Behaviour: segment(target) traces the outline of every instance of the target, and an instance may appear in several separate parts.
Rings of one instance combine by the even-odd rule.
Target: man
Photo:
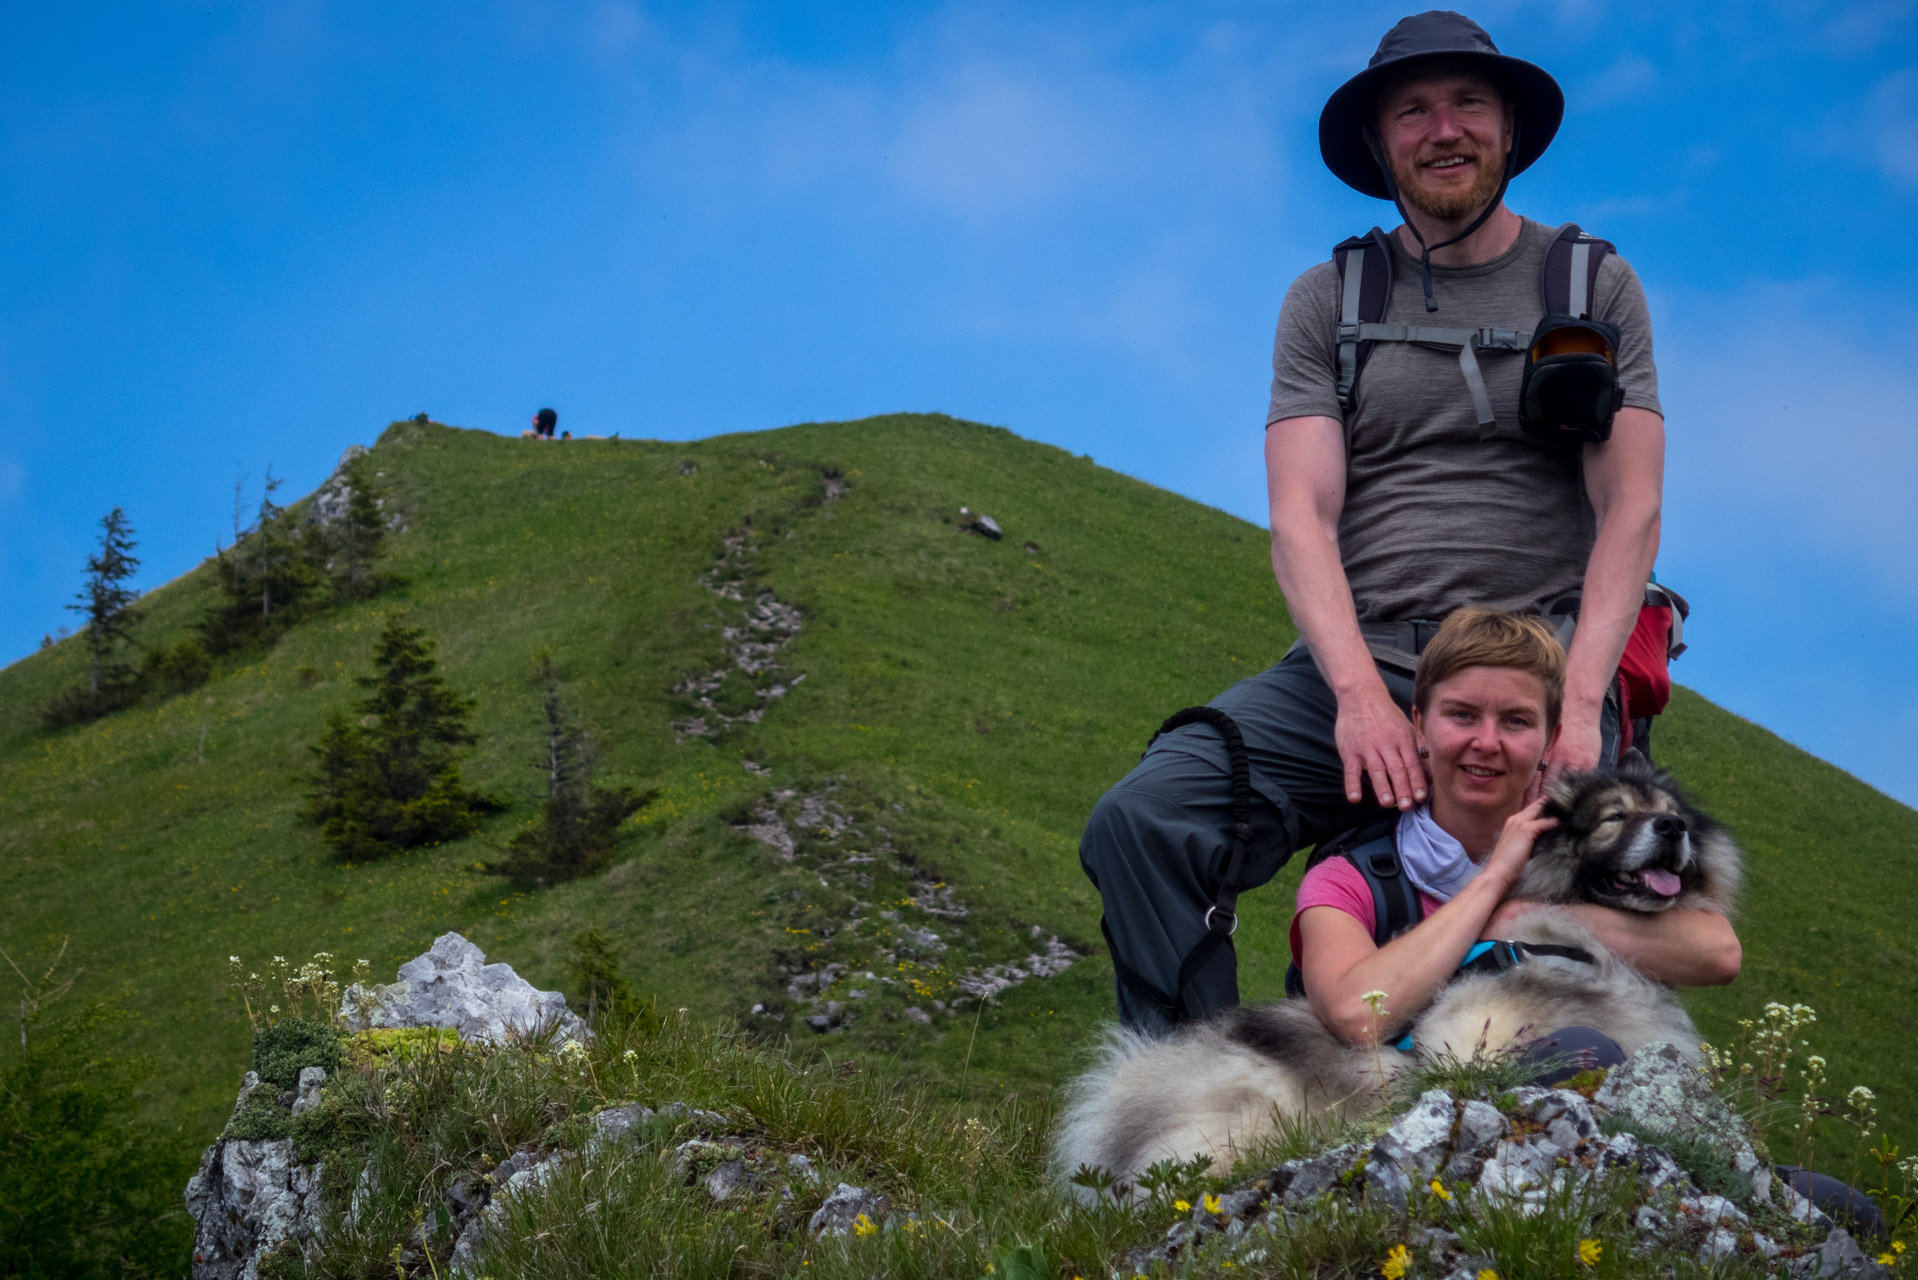
[[[1381,243],[1394,257],[1385,318],[1419,332],[1340,348],[1348,282],[1332,262],[1311,268],[1290,287],[1280,315],[1266,443],[1274,572],[1302,636],[1276,667],[1231,687],[1214,702],[1243,732],[1253,796],[1248,847],[1234,876],[1229,755],[1218,729],[1198,724],[1166,733],[1096,807],[1081,844],[1081,863],[1102,893],[1123,1023],[1150,1031],[1237,1004],[1236,960],[1227,938],[1236,893],[1268,881],[1296,850],[1425,799],[1426,782],[1407,715],[1416,655],[1447,613],[1463,605],[1576,612],[1561,733],[1539,779],[1613,758],[1617,749],[1617,707],[1608,697],[1657,552],[1664,441],[1647,309],[1637,277],[1616,254],[1599,259],[1589,314],[1618,329],[1613,361],[1623,395],[1605,440],[1568,451],[1537,439],[1519,424],[1526,340],[1495,346],[1429,340],[1437,331],[1533,333],[1544,313],[1539,280],[1556,233],[1504,206],[1505,186],[1545,151],[1563,115],[1563,93],[1542,68],[1500,54],[1484,30],[1457,13],[1431,12],[1403,20],[1387,34],[1367,69],[1335,91],[1320,118],[1321,154],[1347,185],[1396,204],[1405,222]],[[1357,373],[1349,398],[1339,394],[1345,374]]]

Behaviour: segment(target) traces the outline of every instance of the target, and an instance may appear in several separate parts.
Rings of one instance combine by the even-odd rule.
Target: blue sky
[[[544,403],[573,431],[677,438],[906,409],[939,410],[1003,425],[1264,523],[1259,455],[1272,325],[1287,281],[1391,209],[1341,188],[1316,159],[1315,113],[1407,6],[1231,3],[794,5],[158,3],[19,8],[0,52],[0,388],[12,426],[0,438],[0,661],[23,655],[61,624],[102,512],[123,504],[140,534],[146,587],[189,569],[229,529],[235,476],[253,499],[266,466],[305,493],[349,445],[418,410],[461,425],[514,432]],[[1662,573],[1697,606],[1678,678],[1911,803],[1918,796],[1918,259],[1918,12],[1913,3],[1501,3],[1472,9],[1507,51],[1546,64],[1567,87],[1568,120],[1552,149],[1510,195],[1519,212],[1604,234],[1640,269],[1652,301],[1671,444]]]

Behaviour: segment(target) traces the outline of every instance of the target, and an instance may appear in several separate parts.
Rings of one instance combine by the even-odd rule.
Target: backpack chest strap
[[[1490,435],[1497,420],[1475,354],[1479,350],[1523,351],[1530,345],[1531,335],[1518,330],[1490,327],[1467,329],[1432,326],[1342,322],[1339,327],[1341,350],[1348,341],[1355,347],[1360,342],[1398,342],[1458,351],[1461,372],[1472,400],[1481,440]]]

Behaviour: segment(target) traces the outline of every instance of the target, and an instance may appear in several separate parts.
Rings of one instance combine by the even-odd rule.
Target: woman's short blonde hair
[[[1466,669],[1485,667],[1516,669],[1535,675],[1543,687],[1547,732],[1556,728],[1561,714],[1565,685],[1566,653],[1553,627],[1538,613],[1516,613],[1469,606],[1450,613],[1420,656],[1414,678],[1414,704],[1422,714],[1429,714],[1429,702],[1437,686]]]

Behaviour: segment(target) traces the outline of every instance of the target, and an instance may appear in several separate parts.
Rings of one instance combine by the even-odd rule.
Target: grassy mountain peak
[[[936,415],[896,415],[677,443],[613,440],[547,444],[410,421],[389,427],[369,456],[404,520],[384,563],[405,585],[296,625],[269,650],[222,661],[204,687],[57,733],[37,728],[37,709],[85,674],[85,646],[70,638],[0,672],[0,850],[8,869],[0,944],[25,967],[67,938],[84,987],[130,1009],[129,1046],[156,1064],[144,1105],[196,1147],[219,1129],[248,1056],[248,1024],[227,988],[229,956],[363,956],[381,976],[454,928],[543,987],[567,984],[568,938],[600,929],[631,986],[667,1007],[881,1064],[957,1095],[1044,1091],[1067,1077],[1112,1005],[1095,893],[1076,865],[1079,829],[1097,795],[1129,767],[1160,719],[1275,661],[1294,637],[1259,527],[1009,432]],[[1658,756],[1750,853],[1743,978],[1687,999],[1709,1038],[1724,1040],[1767,999],[1813,1005],[1834,1086],[1871,1085],[1894,1137],[1910,1137],[1918,1070],[1911,1065],[1918,813],[1682,688],[1657,733]],[[353,706],[378,633],[391,616],[427,630],[449,685],[476,700],[466,781],[507,803],[474,837],[371,863],[339,861],[301,815],[327,715]],[[536,818],[545,793],[542,653],[595,747],[597,784],[659,794],[631,818],[612,869],[553,889],[524,890],[484,869]],[[1280,993],[1296,865],[1246,900],[1237,946],[1247,999]],[[148,596],[136,641],[154,647],[186,635],[218,594],[204,566]],[[999,540],[968,527],[978,513],[1004,528]]]

